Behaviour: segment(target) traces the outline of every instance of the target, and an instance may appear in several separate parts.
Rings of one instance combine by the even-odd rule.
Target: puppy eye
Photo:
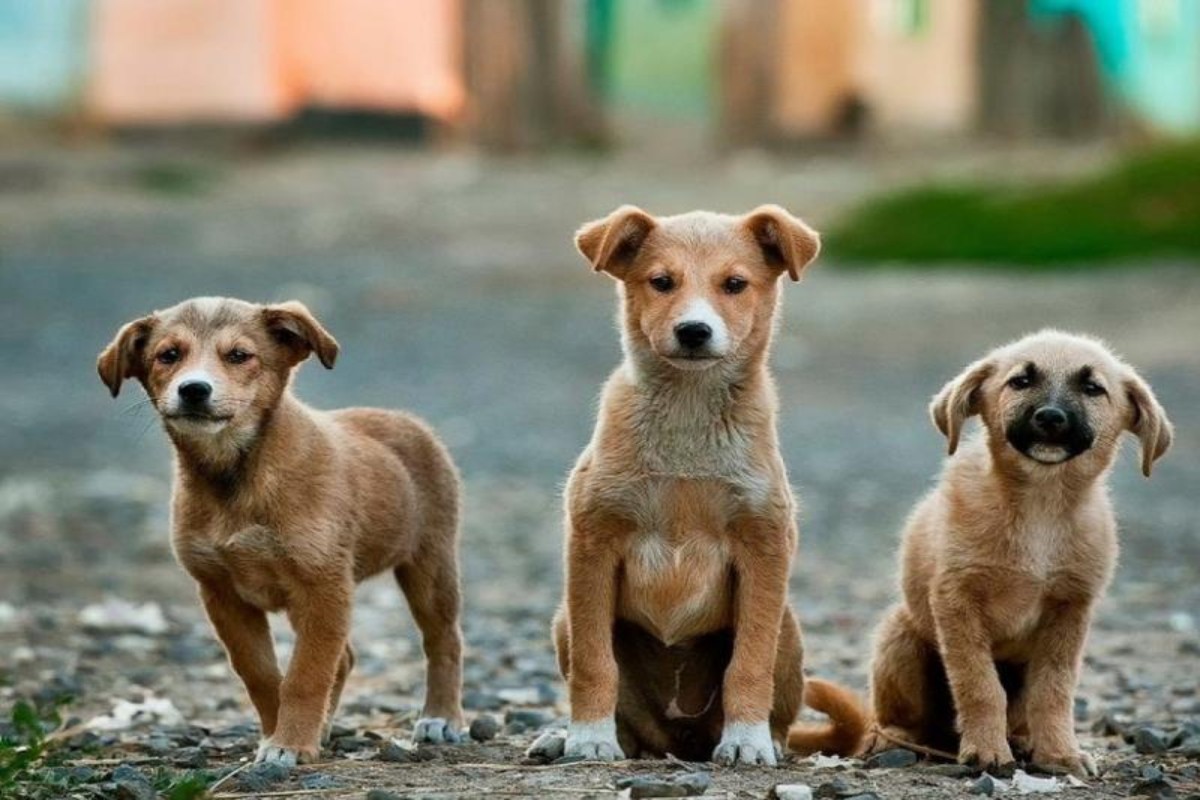
[[[226,355],[226,361],[231,364],[242,364],[248,361],[253,356],[248,352],[239,348],[235,348]]]
[[[738,276],[733,276],[726,279],[723,284],[723,289],[726,294],[734,295],[739,294],[747,288],[748,284],[747,280]]]
[[[156,356],[156,360],[161,364],[166,365],[171,365],[177,363],[180,359],[181,355],[178,348],[172,347],[161,352]]]
[[[661,293],[665,293],[671,291],[675,286],[674,280],[668,275],[660,275],[650,278],[649,283],[655,290]]]
[[[1032,384],[1032,379],[1027,375],[1021,374],[1011,377],[1007,382],[1007,386],[1015,390],[1021,390],[1029,388]]]
[[[1087,396],[1092,397],[1098,397],[1108,394],[1105,388],[1097,382],[1089,380],[1083,383],[1081,388],[1083,393]]]

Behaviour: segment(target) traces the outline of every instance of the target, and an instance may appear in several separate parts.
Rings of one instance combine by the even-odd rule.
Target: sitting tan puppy
[[[776,393],[766,365],[779,299],[779,276],[796,279],[818,252],[817,233],[779,207],[765,206],[741,218],[702,212],[658,218],[628,206],[580,229],[575,244],[594,268],[618,279],[625,358],[604,387],[595,434],[572,473],[566,491],[566,594],[553,628],[560,667],[569,684],[571,719],[565,742],[566,755],[602,759],[670,754],[725,763],[771,764],[802,699],[800,628],[787,604],[787,584],[796,541],[795,506],[776,441]]]
[[[1080,775],[1095,770],[1090,758],[1080,750],[1073,727],[1073,699],[1091,616],[1113,573],[1118,550],[1115,520],[1104,480],[1116,456],[1121,432],[1130,431],[1140,439],[1144,475],[1171,444],[1172,427],[1147,383],[1096,340],[1047,330],[1000,348],[969,367],[934,398],[930,413],[955,455],[965,419],[980,414],[984,428],[946,466],[938,486],[918,504],[908,522],[902,546],[902,600],[887,613],[877,633],[871,686],[876,735],[848,693],[826,682],[810,681],[809,704],[831,714],[833,728],[796,730],[791,744],[800,751],[849,752],[884,748],[903,742],[957,752],[960,761],[992,768],[1012,762],[1014,742],[1038,765],[1063,768]]]
[[[427,659],[428,694],[414,736],[419,741],[457,741],[462,724],[457,535],[459,479],[447,452],[426,424],[399,412],[362,408],[327,412],[309,409],[289,389],[293,369],[313,352],[324,366],[332,369],[339,345],[299,302],[262,306],[231,299],[199,297],[126,324],[99,357],[98,372],[115,397],[125,379],[138,379],[161,417],[177,454],[172,514],[173,546],[178,560],[197,582],[207,615],[259,714],[264,736],[257,759],[293,763],[318,757],[323,727],[329,723],[355,658],[348,639],[355,582],[391,568],[422,632]],[[285,611],[298,637],[286,676],[278,668],[266,614]]]

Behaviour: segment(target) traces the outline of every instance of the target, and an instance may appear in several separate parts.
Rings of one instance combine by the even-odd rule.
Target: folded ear
[[[604,271],[618,278],[623,277],[650,233],[658,224],[650,214],[632,205],[625,205],[617,209],[605,218],[587,223],[576,232],[575,244],[580,253],[589,261],[595,271]]]
[[[298,301],[289,301],[282,303],[263,307],[264,325],[279,344],[291,352],[292,364],[299,363],[315,352],[322,365],[332,370],[339,351],[339,345],[329,332],[320,324],[306,306]]]
[[[994,370],[994,363],[989,359],[983,359],[970,365],[958,376],[946,384],[933,398],[929,409],[932,420],[937,428],[948,440],[948,454],[953,455],[957,449],[962,428],[966,419],[980,412],[979,391],[982,384]]]
[[[118,396],[123,381],[129,378],[144,378],[144,363],[142,354],[147,340],[158,320],[151,315],[130,322],[121,327],[113,340],[98,356],[97,369],[100,379],[109,389],[114,398]]]
[[[1139,438],[1141,451],[1141,471],[1146,478],[1150,476],[1154,462],[1165,454],[1171,445],[1173,437],[1173,427],[1149,385],[1135,372],[1131,369],[1124,382],[1126,393],[1131,405],[1131,413],[1127,428]]]
[[[748,214],[744,223],[761,249],[768,265],[787,272],[793,281],[798,281],[804,268],[816,258],[820,250],[820,235],[805,223],[777,205],[763,205]]]

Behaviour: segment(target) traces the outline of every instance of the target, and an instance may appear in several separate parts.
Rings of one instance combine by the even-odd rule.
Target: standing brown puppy
[[[776,441],[776,393],[766,365],[783,274],[795,280],[818,252],[818,234],[782,209],[767,205],[741,217],[698,212],[659,219],[628,205],[578,231],[575,245],[594,268],[618,279],[625,358],[604,387],[595,435],[572,472],[566,492],[566,597],[553,626],[560,667],[569,684],[571,719],[565,744],[566,755],[603,759],[671,754],[726,763],[775,764],[777,748],[800,707],[802,687],[800,630],[785,598],[796,540],[795,506]]]
[[[810,704],[831,714],[834,730],[796,730],[791,744],[802,751],[876,749],[901,741],[956,751],[961,762],[993,767],[1013,762],[1013,745],[1026,750],[1034,764],[1064,768],[1081,775],[1095,770],[1090,758],[1080,750],[1074,731],[1073,699],[1092,610],[1109,583],[1117,558],[1116,525],[1105,481],[1117,453],[1121,432],[1130,431],[1140,439],[1144,475],[1170,446],[1173,428],[1146,382],[1095,339],[1047,330],[998,349],[969,367],[935,396],[930,412],[954,456],[965,419],[979,414],[984,430],[947,463],[938,486],[920,502],[909,519],[902,546],[902,600],[887,613],[877,633],[871,686],[877,736],[862,736],[869,726],[841,688],[812,680]],[[829,746],[840,728],[842,742]]]
[[[264,735],[257,759],[290,763],[315,759],[355,658],[349,640],[354,584],[386,569],[393,570],[422,633],[427,660],[427,698],[413,737],[419,741],[457,741],[462,724],[457,542],[459,479],[447,452],[425,423],[400,412],[359,408],[328,412],[312,410],[295,398],[289,388],[294,368],[314,352],[326,368],[333,368],[339,345],[301,303],[262,306],[223,298],[197,298],[126,324],[99,357],[98,372],[115,397],[125,379],[138,379],[160,415],[177,454],[172,512],[173,544],[177,559],[198,583],[205,610],[258,711]],[[285,611],[296,633],[296,648],[285,675],[278,669],[267,617],[273,611]]]

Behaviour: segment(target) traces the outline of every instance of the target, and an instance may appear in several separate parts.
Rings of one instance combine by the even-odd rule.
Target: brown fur
[[[457,542],[459,479],[447,452],[427,425],[404,413],[359,407],[328,412],[308,408],[289,389],[293,368],[313,352],[331,369],[338,353],[337,343],[299,302],[264,307],[224,298],[198,298],[127,324],[98,359],[98,372],[115,397],[125,379],[138,379],[161,416],[176,453],[171,535],[176,558],[197,582],[205,609],[259,715],[265,739],[258,758],[309,760],[318,757],[322,728],[329,723],[355,658],[349,642],[351,606],[355,583],[389,568],[395,573],[423,636],[428,662],[428,690],[423,717],[440,719],[455,732],[462,724]],[[202,374],[216,386],[206,417],[188,417],[178,408],[176,386],[184,377]],[[286,675],[277,666],[267,615],[285,611],[297,635],[296,647]],[[417,734],[446,738],[445,727],[426,724]]]
[[[559,661],[569,685],[572,718],[566,753],[606,758],[672,753],[684,757],[739,762],[775,762],[770,740],[781,743],[800,706],[803,684],[800,630],[786,600],[791,558],[796,546],[795,505],[776,442],[776,393],[766,365],[782,273],[796,278],[818,251],[817,235],[782,209],[767,206],[741,218],[700,212],[659,219],[631,206],[581,228],[575,243],[594,268],[619,280],[625,360],[604,387],[595,435],[572,472],[566,492],[566,597],[553,628]],[[699,303],[721,330],[724,352],[700,369],[676,353],[675,325]],[[737,739],[738,726],[758,726],[769,753]],[[667,275],[674,284],[668,292],[654,288],[651,281]],[[747,282],[742,292],[729,291],[731,276]]]
[[[1072,703],[1092,611],[1109,583],[1117,557],[1116,525],[1104,480],[1117,454],[1121,432],[1130,431],[1140,439],[1144,474],[1169,447],[1173,429],[1151,390],[1134,370],[1093,339],[1046,331],[1001,348],[966,369],[934,398],[930,413],[955,454],[964,420],[979,414],[984,430],[947,463],[939,485],[919,503],[907,523],[902,548],[902,600],[885,615],[876,635],[871,692],[877,733],[848,746],[846,739],[809,730],[804,749],[846,753],[892,746],[896,739],[956,752],[960,762],[994,766],[1013,761],[1013,747],[1027,751],[1033,763],[1083,774],[1094,769],[1074,734]],[[1062,463],[1043,463],[1020,452],[1005,433],[1030,407],[1048,397],[1077,403],[1095,434],[1091,448]],[[849,705],[828,709],[842,728],[866,728],[865,713]],[[1084,366],[1105,393],[1085,397],[1077,382]],[[1035,385],[1018,389],[1008,382],[1032,364],[1040,377]]]

